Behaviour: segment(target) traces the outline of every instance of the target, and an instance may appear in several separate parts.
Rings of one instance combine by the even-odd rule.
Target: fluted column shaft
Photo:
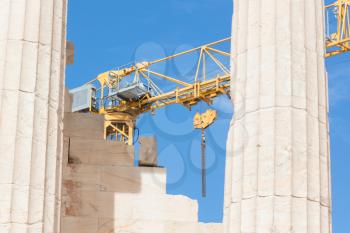
[[[324,61],[324,29],[323,0],[234,0],[232,76],[232,93],[235,111],[230,130],[227,147],[228,151],[226,170],[225,199],[225,209],[224,213],[225,233],[281,232],[312,233],[331,233],[330,159],[329,146],[327,80]]]
[[[0,0],[0,159],[0,233],[42,232],[49,233],[59,232],[59,220],[62,139],[62,107],[64,79],[64,67],[66,19],[66,0]]]

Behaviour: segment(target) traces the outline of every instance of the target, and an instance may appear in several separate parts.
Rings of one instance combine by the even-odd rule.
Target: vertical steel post
[[[202,197],[206,197],[206,153],[206,143],[205,134],[205,130],[203,127],[201,130],[202,134],[201,151],[201,155],[202,173]]]

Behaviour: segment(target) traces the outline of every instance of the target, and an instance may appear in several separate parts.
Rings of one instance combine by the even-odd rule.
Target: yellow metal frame
[[[327,51],[325,57],[329,57],[341,54],[350,51],[350,0],[339,0],[325,7],[326,14],[335,14],[336,20],[336,24],[337,29],[335,33],[330,34],[328,31],[330,26],[327,17],[327,30],[326,47]]]
[[[153,112],[158,109],[173,104],[180,104],[190,109],[195,105],[201,101],[212,104],[214,98],[220,95],[229,94],[230,82],[230,68],[221,61],[223,58],[230,59],[230,53],[214,47],[230,41],[231,38],[230,37],[186,51],[164,58],[151,62],[143,62],[127,68],[108,71],[101,74],[89,83],[94,83],[99,84],[99,88],[100,96],[98,113],[105,115],[105,138],[113,136],[117,140],[132,145],[133,143],[135,122],[138,116],[146,112]],[[110,91],[110,89],[116,88],[123,79],[133,75],[137,75],[153,83],[157,91],[157,95],[152,96],[148,94],[137,100],[133,101],[120,101],[117,106],[109,107],[104,107],[105,93]],[[200,55],[196,66],[196,70],[192,84],[174,77],[151,70],[152,66],[156,64],[169,61],[188,54],[196,56],[199,51]],[[164,93],[155,86],[152,77],[156,77],[177,85],[176,89]],[[215,65],[218,71],[213,75],[210,76],[206,66],[208,58]]]
[[[129,145],[133,145],[134,131],[135,126],[136,118],[128,114],[121,113],[119,112],[115,112],[117,113],[105,114],[104,129],[104,138],[106,139],[109,137],[114,136],[115,140],[123,142]]]
[[[180,104],[190,109],[199,102],[203,101],[211,105],[215,97],[225,94],[229,95],[230,81],[230,68],[223,64],[218,57],[219,56],[230,58],[230,52],[221,50],[214,47],[226,42],[230,42],[231,38],[224,39],[208,44],[161,59],[151,62],[142,62],[126,68],[113,70],[103,73],[89,83],[99,83],[99,88],[100,96],[98,113],[105,115],[105,138],[114,135],[117,140],[132,145],[133,141],[135,123],[138,116],[146,112],[153,112],[158,109],[173,104]],[[327,36],[326,45],[327,50],[325,56],[326,58],[350,51],[350,0],[339,0],[325,7],[325,11],[335,13],[337,25],[337,31]],[[147,94],[142,98],[135,101],[120,101],[118,105],[105,108],[104,103],[106,91],[119,86],[120,81],[134,74],[137,78],[142,77],[148,80],[155,88],[157,95],[153,95]],[[151,69],[153,65],[163,62],[169,61],[181,56],[188,54],[195,54],[199,52],[199,56],[193,81],[190,83],[183,81],[178,78],[159,73]],[[154,83],[151,76],[162,79],[177,85],[177,87],[171,91],[164,93]],[[217,66],[220,71],[215,75],[210,76],[207,70],[206,64],[207,59],[211,59]],[[91,107],[91,112],[97,109]]]
[[[203,101],[209,104],[212,104],[212,99],[220,95],[229,93],[229,89],[230,75],[226,75],[222,76],[218,76],[212,79],[203,82],[199,82],[195,83],[183,88],[177,88],[176,90],[153,97],[149,96],[145,96],[142,100],[131,102],[122,102],[119,106],[112,108],[108,109],[104,109],[106,114],[113,114],[117,112],[124,113],[128,113],[132,115],[137,116],[143,113],[151,111],[164,107],[171,104],[180,104],[188,108],[190,108],[194,105],[201,101]]]

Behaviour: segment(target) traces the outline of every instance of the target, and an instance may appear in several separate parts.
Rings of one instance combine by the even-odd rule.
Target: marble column
[[[283,233],[287,232],[304,233],[331,233],[331,195],[328,108],[327,79],[324,60],[324,23],[323,0],[234,0],[232,75],[232,94],[235,111],[229,134],[226,172],[224,220],[225,224],[225,233]]]
[[[66,8],[66,0],[0,0],[0,233],[54,233],[59,232],[61,167],[62,135],[62,115],[65,60]]]

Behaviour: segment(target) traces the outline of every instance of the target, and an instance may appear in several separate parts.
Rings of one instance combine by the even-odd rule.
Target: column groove
[[[61,172],[61,160],[62,96],[64,81],[64,59],[66,3],[64,0],[3,0],[0,12],[0,25],[6,25],[0,29],[0,149],[2,156],[0,163],[0,222],[0,232],[9,233],[23,233],[34,232],[51,233],[58,232],[58,206],[60,195],[59,185]]]
[[[327,106],[327,84],[325,80],[323,8],[321,0],[300,0],[296,1],[286,0],[235,0],[235,14],[233,20],[233,74],[231,86],[235,112],[228,139],[228,154],[226,171],[225,208],[224,218],[225,232],[243,233],[252,232],[303,232],[308,233],[331,232],[330,199],[330,169]]]

